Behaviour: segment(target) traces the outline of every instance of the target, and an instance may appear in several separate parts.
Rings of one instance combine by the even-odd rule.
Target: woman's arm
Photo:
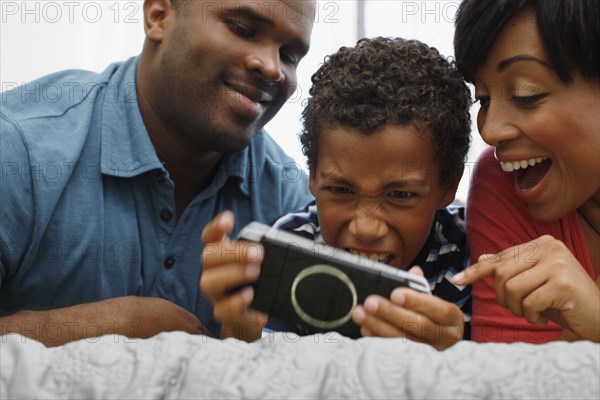
[[[566,304],[558,305],[559,301],[569,301],[561,296],[567,292],[572,300],[586,292],[589,297],[576,300],[590,305],[597,296],[597,287],[580,262],[562,240],[572,226],[563,221],[552,223],[541,223],[533,219],[524,203],[515,198],[512,175],[503,172],[491,149],[487,149],[483,154],[475,168],[467,206],[467,232],[470,244],[472,260],[484,260],[465,271],[466,280],[458,276],[454,283],[473,283],[473,339],[477,341],[524,342],[541,343],[557,339],[569,325],[560,319]],[[541,312],[540,307],[546,307],[544,316],[559,325],[539,323],[537,327],[531,323],[537,321],[537,313]],[[534,290],[541,287],[540,279],[548,279],[549,284],[541,291]],[[592,324],[594,310],[586,306],[589,316],[588,323]],[[536,293],[526,303],[520,297]],[[569,313],[569,319],[575,324],[574,313]],[[562,310],[555,316],[554,307]],[[537,240],[545,235],[551,235],[542,240]],[[575,328],[582,332],[582,326]],[[529,320],[521,316],[529,316]],[[595,334],[588,332],[586,336]],[[537,299],[532,306],[533,299]]]

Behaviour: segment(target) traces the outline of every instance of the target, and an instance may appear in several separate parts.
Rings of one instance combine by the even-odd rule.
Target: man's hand
[[[131,338],[148,338],[162,332],[177,331],[181,331],[193,334],[202,334],[210,336],[208,330],[202,326],[198,318],[193,314],[181,307],[167,300],[161,298],[139,297],[129,296],[120,298],[106,300],[103,306],[108,313],[116,312],[116,315],[123,319],[119,328],[120,333]]]
[[[462,311],[454,304],[439,298],[407,288],[397,288],[392,293],[389,300],[382,297],[373,295],[366,298],[363,306],[357,306],[352,315],[354,322],[361,326],[361,334],[364,336],[401,337],[420,342],[427,343],[439,350],[447,348],[462,339],[464,330],[464,317]],[[422,274],[421,269],[417,267],[408,272]]]
[[[494,255],[488,254],[480,256],[478,262],[453,277],[454,284],[469,284],[483,278],[493,276],[495,280],[495,289],[498,304],[511,310],[514,315],[525,318],[534,325],[543,326],[550,320],[571,331],[582,340],[600,341],[600,291],[597,284],[591,279],[578,261],[562,242],[547,235],[527,243],[514,246]]]
[[[202,256],[203,272],[200,281],[200,288],[212,303],[214,307],[214,317],[222,322],[221,338],[234,337],[248,341],[252,341],[260,338],[262,330],[268,320],[266,315],[247,308],[253,299],[253,289],[250,285],[258,278],[263,257],[263,247],[255,243],[240,241],[230,241],[227,235],[233,230],[234,217],[231,212],[226,211],[216,216],[204,229],[202,235],[202,241],[204,245]]]
[[[203,327],[197,317],[179,306],[160,298],[127,296],[90,303],[44,311],[23,311],[4,317],[0,318],[0,334],[18,333],[39,341],[48,346],[58,346],[72,341],[110,334],[117,334],[132,338],[148,338],[162,332],[173,331],[182,331],[194,334],[209,334],[207,330]]]

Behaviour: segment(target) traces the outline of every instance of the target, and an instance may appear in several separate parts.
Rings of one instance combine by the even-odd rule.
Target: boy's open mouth
[[[539,183],[549,170],[552,164],[552,160],[549,158],[541,158],[540,157],[533,159],[508,162],[501,162],[502,169],[506,172],[516,172],[517,176],[516,176],[520,189],[524,191],[533,188]]]
[[[393,261],[395,258],[393,255],[385,253],[372,253],[368,254],[368,253],[361,252],[351,249],[347,249],[350,253],[375,261],[376,261],[390,265],[391,265]]]

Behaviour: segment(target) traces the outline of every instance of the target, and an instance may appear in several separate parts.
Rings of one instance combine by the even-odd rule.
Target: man
[[[201,243],[198,238],[205,224],[217,213],[228,208],[238,216],[235,231],[251,220],[270,221],[283,212],[295,209],[311,198],[306,190],[306,177],[262,129],[294,91],[297,64],[308,51],[314,15],[314,2],[285,0],[273,2],[223,1],[145,0],[144,9],[145,42],[141,56],[111,66],[100,74],[71,70],[47,76],[2,96],[0,135],[0,211],[0,333],[17,332],[53,346],[77,339],[111,333],[146,338],[163,331],[180,330],[199,334],[205,327],[218,336],[219,326],[212,318],[212,308],[199,289]],[[44,94],[51,86],[70,89],[59,98],[31,96],[32,87]]]

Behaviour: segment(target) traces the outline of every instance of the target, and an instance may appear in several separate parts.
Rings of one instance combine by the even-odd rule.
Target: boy
[[[352,319],[361,326],[361,335],[404,337],[428,343],[441,350],[463,338],[464,322],[470,314],[470,289],[453,285],[449,279],[468,265],[468,252],[463,220],[464,208],[447,208],[453,200],[464,166],[464,160],[469,144],[470,121],[469,110],[471,102],[469,91],[454,67],[435,50],[420,42],[401,39],[376,38],[360,40],[354,48],[343,48],[327,58],[312,78],[311,96],[303,113],[304,129],[300,137],[310,172],[309,188],[316,199],[302,211],[286,215],[275,221],[275,226],[353,253],[425,275],[435,296],[428,296],[406,288],[395,289],[389,300],[373,295],[353,310]],[[220,242],[221,246],[213,246],[203,254],[204,270],[200,283],[202,290],[213,303],[215,318],[223,320],[222,331],[247,339],[257,338],[260,330],[248,331],[248,325],[263,326],[266,316],[246,308],[254,295],[250,286],[230,296],[226,289],[253,282],[258,276],[262,254],[254,254],[245,243],[227,242],[226,235],[233,227],[233,214],[226,213],[216,217],[203,233],[203,242]]]

